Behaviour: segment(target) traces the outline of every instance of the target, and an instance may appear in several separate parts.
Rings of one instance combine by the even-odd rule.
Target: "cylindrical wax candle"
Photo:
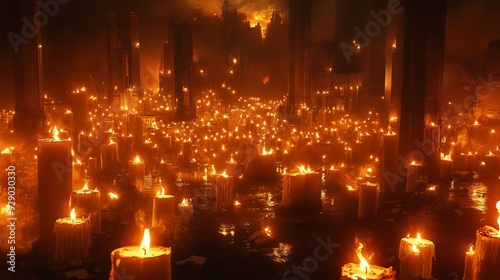
[[[411,279],[420,277],[424,279],[431,279],[432,266],[432,262],[435,257],[435,248],[434,243],[428,240],[419,238],[402,238],[400,244],[399,248],[400,270],[400,277],[403,279],[409,278]]]
[[[359,188],[359,195],[358,214],[358,218],[364,220],[375,219],[377,216],[378,207],[379,203],[379,185],[371,183],[362,183]]]
[[[53,234],[53,225],[56,220],[67,215],[70,197],[72,189],[72,156],[71,152],[72,144],[72,140],[67,140],[59,139],[57,129],[54,127],[54,135],[52,139],[40,139],[38,142],[38,189],[39,211],[39,225],[40,229],[39,242],[42,249],[47,252],[53,252],[55,242]]]
[[[474,275],[473,279],[478,280],[495,279],[498,277],[500,270],[500,259],[498,258],[500,254],[500,232],[496,229],[489,226],[485,226],[477,230],[476,235],[476,247],[475,258]]]
[[[121,280],[125,279],[144,280],[149,280],[153,279],[158,280],[171,280],[171,248],[159,246],[149,246],[149,231],[147,228],[145,232],[145,237],[141,246],[131,246],[119,248],[111,252],[111,268],[109,280]],[[147,235],[147,243],[145,241]]]
[[[55,260],[58,262],[64,262],[73,259],[87,257],[88,255],[91,243],[90,235],[91,227],[89,221],[83,218],[76,218],[75,213],[73,208],[70,217],[62,218],[55,221],[53,230],[55,235],[56,244],[55,249]]]

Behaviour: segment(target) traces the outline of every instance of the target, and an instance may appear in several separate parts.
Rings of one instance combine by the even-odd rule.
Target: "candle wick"
[[[148,255],[147,254],[146,248],[142,248],[142,249],[144,252],[144,256]]]

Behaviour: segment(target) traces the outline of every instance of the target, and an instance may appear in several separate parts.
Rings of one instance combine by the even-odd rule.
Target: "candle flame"
[[[235,207],[236,206],[242,205],[241,204],[237,199],[234,203]]]
[[[83,191],[87,191],[88,189],[88,182],[86,181],[83,188],[82,189]]]
[[[474,254],[475,253],[473,247],[473,246],[471,243],[469,249],[468,253],[470,254]]]
[[[137,164],[141,163],[141,160],[139,155],[137,155],[134,160],[134,163],[138,163]]]
[[[70,214],[71,223],[72,222],[74,223],[76,221],[76,217],[75,210],[73,207]]]
[[[190,206],[190,205],[187,199],[185,198],[184,197],[181,203],[182,206]]]
[[[360,269],[362,273],[368,273],[369,268],[370,270],[370,265],[362,254],[363,244],[361,243],[360,242],[356,251],[356,254],[360,262],[359,265]]]
[[[272,231],[270,227],[268,226],[264,228],[264,232],[268,237],[272,237]]]
[[[420,233],[418,233],[417,236],[417,241],[419,245],[422,241]]]
[[[164,187],[161,187],[161,191],[158,191],[156,196],[159,197],[164,197],[165,195],[165,191]]]
[[[119,198],[118,195],[112,192],[110,192],[109,191],[108,196],[111,198],[109,199],[116,200]]]
[[[56,126],[55,128],[54,126],[53,133],[53,139],[56,141],[60,141],[59,135],[59,131]]]
[[[142,241],[140,247],[140,251],[144,253],[145,257],[146,256],[150,249],[150,235],[149,228],[146,228],[144,231],[144,233]]]
[[[412,245],[412,250],[415,254],[419,254],[420,252],[420,251],[416,245],[417,244],[412,244],[413,246]]]

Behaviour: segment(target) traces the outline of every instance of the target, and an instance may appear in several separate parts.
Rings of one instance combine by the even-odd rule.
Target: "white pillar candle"
[[[71,212],[70,217],[62,218],[55,221],[53,231],[55,235],[55,262],[64,262],[73,259],[87,257],[88,255],[91,243],[91,237],[90,239],[91,229],[90,223],[88,219],[80,218],[76,218],[74,208]]]
[[[153,279],[158,280],[171,280],[171,247],[154,246],[150,246],[149,229],[146,229],[144,235],[143,243],[139,246],[129,246],[116,249],[111,252],[111,263],[110,280],[121,280],[125,279],[144,280],[149,280]]]
[[[400,244],[399,248],[400,270],[400,279],[411,279],[416,278],[431,279],[432,267],[432,262],[435,257],[435,248],[434,243],[429,240],[420,238],[420,234],[418,234],[417,238],[402,238]]]
[[[379,201],[379,185],[375,183],[362,183],[359,188],[359,193],[358,216],[359,219],[366,220],[375,219],[377,216]]]

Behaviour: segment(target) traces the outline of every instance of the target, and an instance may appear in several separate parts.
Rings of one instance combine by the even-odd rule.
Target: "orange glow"
[[[497,220],[497,222],[499,226],[499,231],[500,229],[500,202],[499,200],[496,204],[496,207],[499,214],[499,216]]]
[[[72,208],[70,215],[71,222],[74,223],[76,222],[76,215],[75,210],[76,209]]]
[[[139,155],[137,155],[134,160],[134,163],[138,164],[141,163],[141,159],[140,159]]]
[[[187,199],[185,198],[184,197],[181,203],[181,206],[190,206],[190,205]]]
[[[359,272],[367,274],[371,266],[369,264],[362,254],[363,244],[361,243],[360,242],[356,251],[356,254],[360,262],[359,265],[361,271]]]
[[[146,228],[144,231],[143,238],[140,247],[140,251],[143,252],[143,253],[145,257],[148,253],[150,249],[150,235],[149,228]]]
[[[55,128],[54,126],[53,133],[53,139],[56,141],[60,141],[59,135],[59,131],[56,126]]]
[[[116,200],[120,197],[118,195],[112,192],[110,192],[109,191],[108,196],[111,198],[109,199]]]

